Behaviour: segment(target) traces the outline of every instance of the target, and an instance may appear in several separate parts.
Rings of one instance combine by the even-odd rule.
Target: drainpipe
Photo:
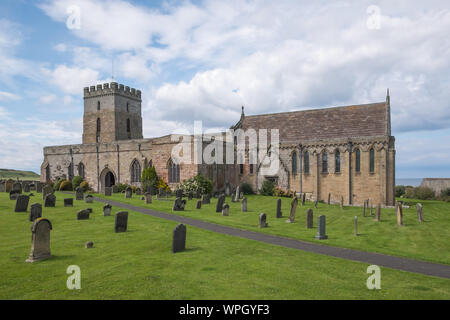
[[[120,163],[119,148],[119,144],[116,145],[117,153],[117,181],[118,179],[117,183],[120,183]]]
[[[351,141],[350,140],[348,144],[349,152],[349,205],[352,205],[352,200],[353,196],[352,189],[352,146],[353,146]]]
[[[97,144],[96,149],[97,165],[97,192],[100,193],[100,185],[99,168],[99,147]]]

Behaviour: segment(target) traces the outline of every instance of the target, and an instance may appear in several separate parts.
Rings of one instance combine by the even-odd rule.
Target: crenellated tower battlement
[[[96,97],[113,94],[123,95],[123,96],[141,101],[141,91],[134,88],[131,88],[122,84],[118,84],[117,82],[113,82],[109,83],[99,84],[96,86],[84,87],[84,98],[89,98]]]

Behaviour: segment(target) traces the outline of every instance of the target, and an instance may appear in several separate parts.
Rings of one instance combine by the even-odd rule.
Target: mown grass
[[[215,211],[217,199],[212,198],[210,205],[202,205],[202,209],[195,209],[196,199],[187,202],[185,211],[172,212],[173,198],[163,201],[154,200],[151,204],[147,204],[134,194],[132,199],[125,199],[124,194],[113,194],[110,198],[100,194],[94,195],[105,198],[169,213],[175,214],[233,227],[329,245],[387,254],[446,264],[450,264],[450,203],[439,201],[420,201],[423,205],[425,223],[420,223],[417,218],[416,206],[417,200],[408,199],[409,209],[403,209],[404,220],[404,226],[398,227],[395,209],[391,208],[381,209],[381,222],[374,221],[375,209],[370,217],[370,210],[366,211],[366,217],[363,216],[363,207],[345,207],[342,211],[338,205],[328,205],[320,202],[316,210],[312,202],[306,202],[305,206],[298,205],[295,222],[291,224],[286,223],[290,210],[290,198],[282,198],[282,208],[283,218],[276,219],[276,202],[278,198],[256,195],[248,196],[248,212],[241,212],[241,203],[231,203],[231,197],[227,197],[226,201],[230,206],[230,216],[224,217]],[[318,215],[326,215],[326,232],[329,240],[315,240]],[[306,229],[306,212],[308,208],[312,208],[314,212],[314,229]],[[258,228],[258,219],[261,212],[267,213],[269,228]],[[358,236],[354,236],[354,216],[358,216]]]
[[[254,241],[223,235],[187,226],[187,251],[171,254],[172,231],[177,223],[130,211],[127,232],[114,234],[114,216],[102,217],[102,203],[87,204],[83,201],[74,201],[74,208],[63,208],[63,198],[71,197],[57,192],[56,208],[43,208],[43,216],[52,222],[51,241],[52,258],[41,262],[25,263],[30,251],[31,224],[28,220],[28,213],[14,213],[14,201],[9,201],[7,193],[0,193],[0,292],[0,299],[450,299],[450,280],[399,271],[381,267],[381,290],[368,290],[366,286],[368,265],[266,244]],[[66,270],[69,265],[78,265],[81,269],[81,290],[69,290],[66,286],[67,277]],[[76,221],[76,211],[88,207],[94,208],[90,220]],[[85,241],[94,241],[94,249],[84,249]],[[41,194],[37,194],[29,201],[42,203]],[[113,214],[121,209],[113,206]]]

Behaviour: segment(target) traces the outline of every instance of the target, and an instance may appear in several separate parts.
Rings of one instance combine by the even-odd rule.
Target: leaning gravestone
[[[51,257],[50,246],[50,230],[52,230],[51,222],[47,219],[41,218],[37,218],[33,223],[31,227],[32,237],[31,250],[30,255],[26,262],[33,262],[50,258]]]
[[[55,207],[56,201],[56,196],[53,194],[47,194],[44,200],[44,207]]]
[[[30,185],[29,184],[25,184],[23,189],[25,193],[29,193],[30,191]]]
[[[218,199],[216,207],[216,212],[219,213],[221,212],[224,204],[225,198],[224,194],[223,196],[222,194]]]
[[[125,232],[127,231],[128,213],[129,212],[123,211],[116,213],[115,218],[115,232],[117,233],[121,232]]]
[[[127,187],[125,191],[125,198],[132,198],[132,189],[131,187]]]
[[[298,201],[297,197],[294,197],[291,201],[291,207],[289,219],[285,222],[289,223],[293,223],[295,219],[295,215],[298,202]]]
[[[313,228],[313,211],[312,209],[308,209],[306,213],[306,228]]]
[[[175,211],[184,211],[184,208],[186,204],[186,200],[183,200],[179,197],[175,199],[174,202],[172,210]]]
[[[175,253],[182,251],[184,251],[186,246],[186,226],[182,224],[179,224],[174,228],[173,233],[172,252]]]
[[[86,203],[93,203],[93,196],[91,195],[86,195],[85,200]]]
[[[67,198],[65,199],[64,200],[64,207],[73,207],[73,198]]]
[[[30,206],[30,210],[29,221],[33,222],[35,220],[38,218],[42,217],[42,205],[39,203],[35,203]]]
[[[182,198],[183,194],[183,190],[181,189],[177,189],[179,190],[176,190],[175,194],[176,198]]]
[[[235,197],[235,201],[239,201],[238,200],[240,197],[240,186],[237,186],[236,188]]]
[[[92,211],[88,209],[84,209],[77,212],[77,220],[85,220],[89,219],[90,215],[90,214]]]
[[[303,193],[302,196],[302,206],[306,205],[305,204],[306,198],[306,193]]]
[[[382,204],[378,203],[376,209],[375,221],[380,222],[381,209],[381,205]]]
[[[396,213],[397,215],[397,222],[398,226],[403,226],[403,215],[402,204],[399,202],[398,201]]]
[[[152,196],[151,192],[146,192],[145,194],[145,198],[146,204],[151,204],[152,202]]]
[[[110,187],[105,187],[104,195],[107,196],[112,196],[112,188]]]
[[[263,228],[268,227],[268,223],[266,222],[267,218],[266,214],[265,213],[261,213],[259,217],[259,228]]]
[[[112,206],[110,204],[106,204],[108,205],[103,206],[103,216],[110,216],[111,214]]]
[[[20,191],[18,190],[12,190],[9,192],[9,196],[10,200],[17,200],[18,196],[21,195]]]
[[[29,196],[25,195],[18,195],[17,200],[16,198],[15,212],[25,212],[28,210]]]
[[[222,212],[222,216],[229,216],[229,205],[225,203],[224,205],[223,203]]]
[[[318,217],[318,230],[316,235],[315,238],[320,240],[327,239],[328,239],[328,236],[326,234],[326,217],[323,215],[322,215]]]
[[[49,185],[46,185],[43,189],[43,200],[45,200],[45,197],[50,194],[53,194],[54,192],[53,188]]]
[[[84,198],[83,189],[81,187],[77,187],[76,190],[76,200],[83,200]]]
[[[282,201],[283,200],[279,199],[277,201],[276,217],[276,218],[280,218],[282,217],[282,213],[281,209]]]
[[[196,209],[201,209],[202,201],[203,200],[197,200],[196,207]]]
[[[420,222],[424,222],[423,215],[423,206],[419,203],[417,203],[416,206],[418,218],[419,223]]]
[[[241,211],[243,212],[247,212],[247,198],[243,198],[241,202]]]

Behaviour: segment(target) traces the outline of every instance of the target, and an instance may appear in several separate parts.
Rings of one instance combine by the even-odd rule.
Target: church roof
[[[390,126],[389,105],[385,102],[328,108],[258,115],[243,116],[235,128],[240,128],[245,130],[252,128],[256,130],[263,129],[279,129],[280,137],[280,142],[299,142],[303,140],[319,140],[337,138],[366,137],[390,135]]]

